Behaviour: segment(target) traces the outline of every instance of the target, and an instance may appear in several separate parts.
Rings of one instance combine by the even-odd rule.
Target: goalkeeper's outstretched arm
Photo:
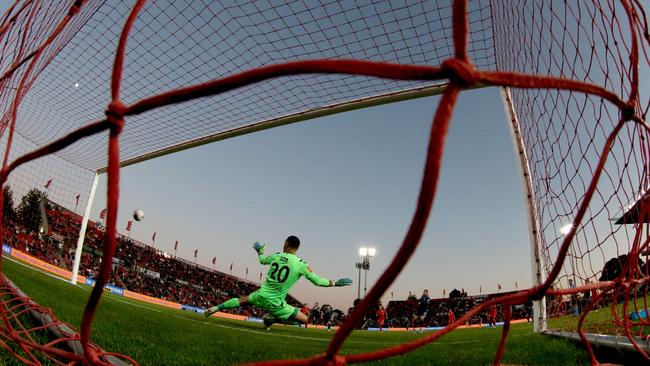
[[[305,278],[306,278],[315,285],[320,287],[347,286],[352,284],[352,280],[348,278],[343,278],[336,281],[326,279],[319,276],[309,269],[307,269],[304,274]]]

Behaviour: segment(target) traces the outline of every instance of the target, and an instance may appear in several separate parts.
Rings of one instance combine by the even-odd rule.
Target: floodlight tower
[[[358,270],[358,276],[357,289],[358,287],[357,295],[357,299],[361,298],[360,297],[360,289],[361,271],[363,265],[361,262],[357,262],[356,261],[355,266]]]
[[[574,260],[576,259],[573,245],[570,245],[569,250],[570,248],[568,255],[571,257],[570,260],[572,274],[571,275],[574,286],[577,286]],[[572,224],[568,224],[560,228],[560,232],[563,236],[567,236],[571,231],[573,228]]]
[[[361,269],[365,270],[364,271],[364,297],[367,291],[367,272],[370,267],[370,258],[375,256],[376,252],[376,248],[367,247],[363,247],[359,249],[359,255],[362,256],[362,263],[357,262],[355,267],[359,269],[358,295],[358,298],[360,298],[360,283]]]

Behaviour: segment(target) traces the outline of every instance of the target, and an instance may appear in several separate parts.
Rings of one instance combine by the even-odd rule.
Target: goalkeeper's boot
[[[275,317],[267,314],[267,315],[264,316],[263,321],[266,330],[270,330],[272,325],[273,324],[277,321]]]
[[[217,308],[217,306],[210,308],[205,310],[204,313],[203,313],[206,318],[209,318],[210,316],[218,311]]]

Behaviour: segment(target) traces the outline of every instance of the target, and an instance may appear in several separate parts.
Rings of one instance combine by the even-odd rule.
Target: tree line
[[[37,188],[33,188],[22,197],[18,206],[15,206],[14,195],[12,189],[8,184],[3,187],[3,196],[4,198],[2,210],[2,221],[4,225],[15,222],[19,222],[28,229],[34,231],[41,231],[47,223],[43,219],[43,210],[45,209],[47,201],[47,194]]]

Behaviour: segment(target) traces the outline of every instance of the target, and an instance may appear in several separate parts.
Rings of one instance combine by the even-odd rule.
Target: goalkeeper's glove
[[[259,255],[265,254],[264,253],[266,244],[261,243],[257,241],[255,243],[254,241],[253,247]]]
[[[334,284],[334,286],[340,287],[344,286],[348,286],[352,284],[353,281],[349,278],[344,278],[337,280]]]

